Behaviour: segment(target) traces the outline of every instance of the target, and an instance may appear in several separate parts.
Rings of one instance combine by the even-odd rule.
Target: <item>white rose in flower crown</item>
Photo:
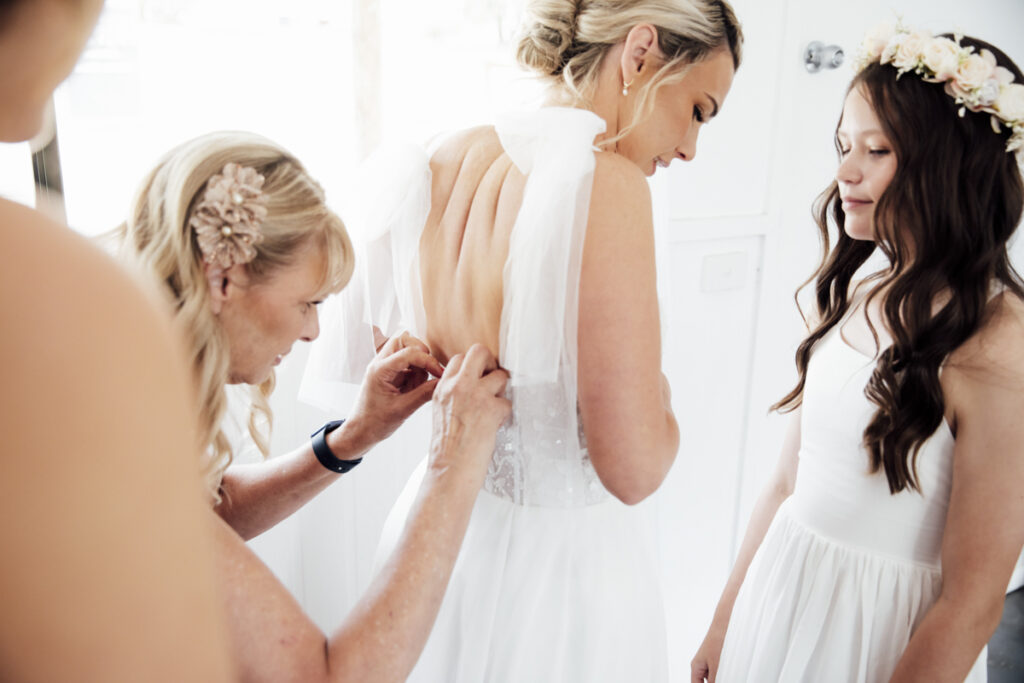
[[[898,33],[893,36],[883,49],[879,57],[879,62],[884,65],[892,62],[899,48],[907,36],[907,33]]]
[[[886,46],[895,34],[895,29],[892,24],[886,23],[880,23],[871,29],[865,37],[861,47],[866,56],[872,60],[877,60]]]
[[[997,100],[1000,94],[1001,88],[1000,84],[995,78],[991,78],[983,83],[979,89],[975,93],[978,107],[991,107]]]
[[[902,71],[908,71],[916,68],[925,44],[931,39],[930,33],[926,31],[917,31],[917,32],[905,34],[903,38],[900,42],[892,59],[894,65]]]
[[[926,42],[922,51],[922,60],[925,66],[935,74],[935,79],[941,81],[949,80],[957,73],[959,66],[960,49],[952,40],[942,37],[935,37]]]
[[[1014,74],[1008,69],[1001,66],[997,66],[994,71],[993,76],[1000,86],[1007,85],[1014,81]]]
[[[994,108],[1004,120],[1019,122],[1024,122],[1024,84],[1013,83],[1008,85],[1003,86],[999,96],[995,103]]]
[[[984,50],[979,54],[972,54],[962,61],[951,83],[951,89],[954,94],[970,101],[974,92],[993,76],[996,65],[994,56],[988,50]]]

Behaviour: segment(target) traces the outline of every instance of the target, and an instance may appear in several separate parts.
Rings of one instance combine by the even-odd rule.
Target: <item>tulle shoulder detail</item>
[[[513,386],[558,382],[560,367],[568,364],[575,373],[576,331],[579,276],[595,161],[594,138],[605,130],[605,122],[591,111],[567,108],[547,108],[536,112],[502,117],[495,126],[500,142],[515,165],[527,177],[522,202],[510,239],[508,256],[503,272],[504,300],[501,320],[499,357],[503,366],[510,370]]]
[[[345,221],[356,252],[356,268],[351,281],[340,293],[329,297],[320,307],[320,336],[312,345],[299,392],[299,399],[329,412],[345,410],[375,353],[374,326],[387,336],[405,330],[422,337],[425,326],[418,257],[419,237],[430,210],[431,176],[427,151],[414,144],[396,143],[379,147],[360,168],[357,199]]]

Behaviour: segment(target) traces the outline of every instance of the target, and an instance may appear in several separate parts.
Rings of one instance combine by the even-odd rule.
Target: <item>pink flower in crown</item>
[[[251,168],[231,162],[225,165],[221,173],[211,177],[200,201],[193,209],[189,224],[194,229],[200,250],[206,262],[226,269],[236,264],[249,263],[256,255],[256,247],[263,239],[260,227],[267,214],[262,188],[264,177]]]

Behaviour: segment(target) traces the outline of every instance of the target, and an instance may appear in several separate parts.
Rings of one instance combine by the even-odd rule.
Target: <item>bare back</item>
[[[503,295],[502,274],[526,179],[504,151],[493,128],[487,127],[465,131],[445,142],[432,157],[430,164],[432,173],[431,208],[420,242],[420,262],[423,299],[426,315],[426,340],[432,350],[444,363],[453,355],[463,352],[474,343],[482,343],[497,357]]]

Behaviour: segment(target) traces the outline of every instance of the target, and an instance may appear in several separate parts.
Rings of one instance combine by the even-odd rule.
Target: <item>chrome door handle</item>
[[[815,73],[819,71],[823,68],[828,69],[834,69],[840,66],[843,62],[845,56],[842,48],[837,45],[825,45],[819,41],[815,41],[808,44],[804,52],[804,66],[809,73]]]

